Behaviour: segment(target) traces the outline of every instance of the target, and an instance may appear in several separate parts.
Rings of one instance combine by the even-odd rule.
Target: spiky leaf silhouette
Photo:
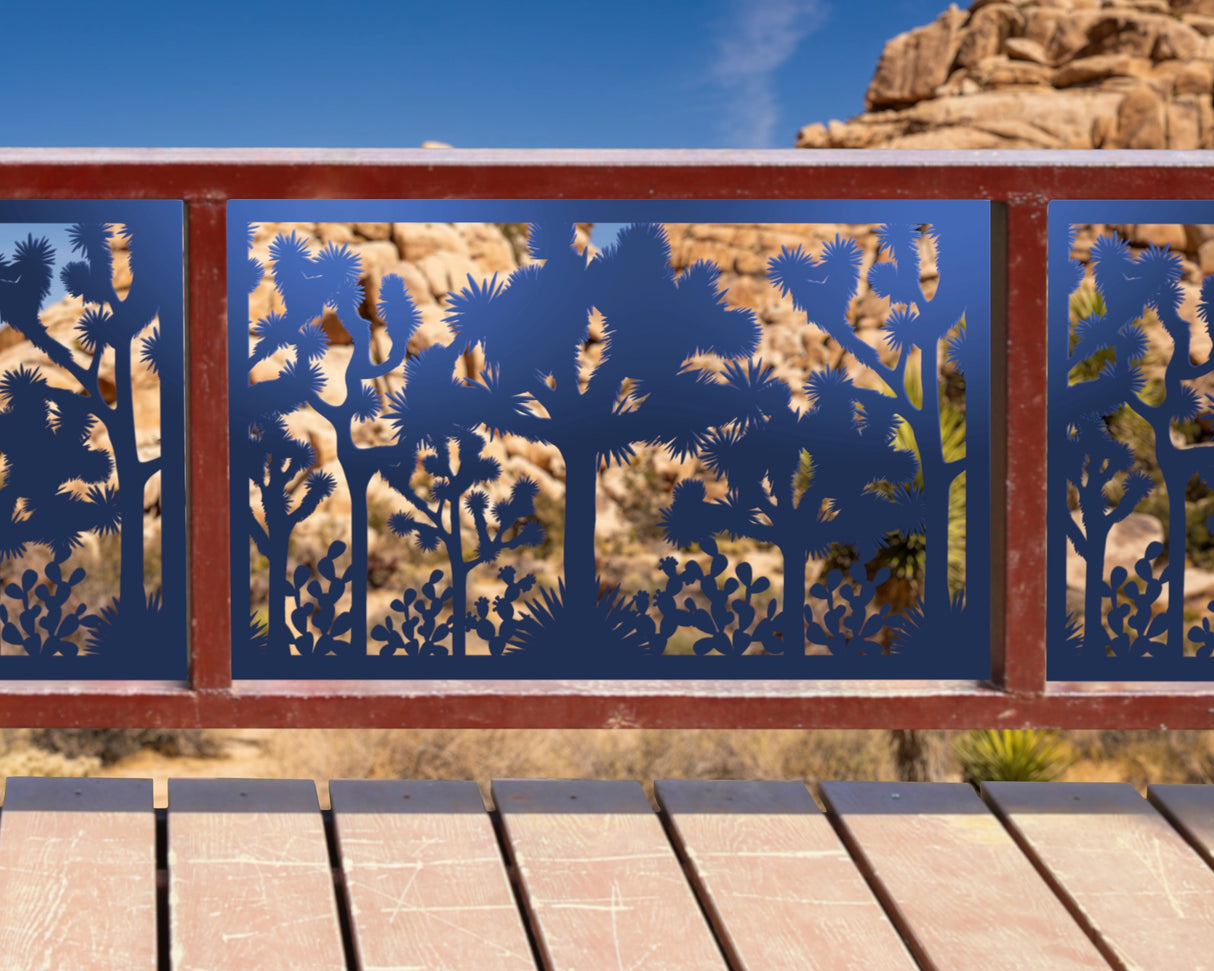
[[[711,425],[729,421],[737,402],[728,385],[687,361],[703,352],[730,358],[749,356],[758,344],[758,326],[752,313],[724,305],[713,268],[699,264],[678,277],[670,270],[670,243],[662,227],[643,223],[622,229],[615,243],[589,261],[573,247],[573,226],[532,225],[528,240],[533,258],[544,261],[516,271],[505,281],[469,286],[452,300],[449,324],[460,346],[480,346],[493,379],[485,385],[483,425],[556,446],[566,466],[564,564],[569,603],[588,610],[598,601],[594,577],[595,485],[599,464],[629,461],[640,442],[661,445],[680,458],[700,448]],[[601,320],[601,353],[596,367],[587,373],[579,353],[591,338],[590,318],[596,311]]]

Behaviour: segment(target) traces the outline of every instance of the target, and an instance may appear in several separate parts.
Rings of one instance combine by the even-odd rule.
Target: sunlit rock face
[[[813,123],[800,130],[796,145],[803,148],[1200,149],[1214,143],[1214,0],[1032,0],[1020,3],[975,0],[965,12],[953,4],[933,22],[888,40],[865,97],[866,112],[846,122]]]

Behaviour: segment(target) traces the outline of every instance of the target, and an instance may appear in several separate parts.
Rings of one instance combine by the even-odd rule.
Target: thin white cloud
[[[800,43],[823,23],[828,12],[825,0],[728,0],[727,15],[718,27],[712,78],[724,95],[721,134],[728,147],[751,148],[774,147],[780,115],[775,88],[775,73],[795,52]],[[791,144],[791,135],[779,144]]]

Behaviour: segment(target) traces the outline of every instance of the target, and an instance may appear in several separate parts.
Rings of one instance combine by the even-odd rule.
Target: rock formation
[[[935,22],[898,36],[887,42],[865,97],[866,112],[846,122],[810,123],[797,134],[797,148],[976,149],[1208,148],[1214,145],[1214,0],[974,0],[967,12],[951,5]]]

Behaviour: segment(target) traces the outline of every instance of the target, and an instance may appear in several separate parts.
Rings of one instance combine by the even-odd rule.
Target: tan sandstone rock
[[[865,100],[869,111],[846,122],[808,124],[798,133],[796,145],[808,148],[1203,148],[1214,145],[1214,11],[1214,0],[1021,0],[976,0],[966,12],[951,6],[934,22],[890,40],[883,51]]]
[[[953,4],[933,24],[899,35],[887,44],[866,95],[866,105],[869,109],[910,104],[931,96],[937,87],[947,79],[951,65],[960,45],[960,28],[969,16]]]

